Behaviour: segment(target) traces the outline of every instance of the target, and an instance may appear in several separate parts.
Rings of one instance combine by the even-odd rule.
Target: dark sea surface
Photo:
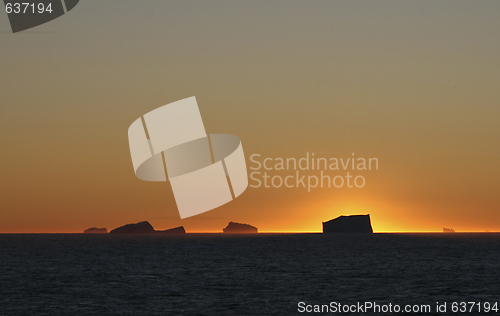
[[[298,303],[313,304],[328,304],[335,302],[346,304],[369,301],[381,304],[428,304],[432,306],[432,315],[445,315],[435,311],[436,302],[448,302],[447,315],[460,314],[451,312],[451,302],[500,302],[500,234],[449,234],[331,234],[266,234],[231,236],[220,234],[188,234],[180,236],[141,236],[73,234],[0,234],[0,315],[296,315],[319,314],[298,312]],[[480,313],[476,310],[462,315],[480,315],[500,313]],[[349,315],[364,315],[356,312]],[[410,313],[417,316],[425,313]]]

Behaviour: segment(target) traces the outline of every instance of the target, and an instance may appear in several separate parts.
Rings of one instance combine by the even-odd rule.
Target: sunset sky
[[[321,223],[341,215],[370,213],[374,232],[417,232],[442,231],[444,226],[460,231],[500,231],[500,8],[500,1],[266,1],[163,1],[85,0],[64,16],[30,30],[12,34],[6,13],[0,14],[0,127],[1,131],[0,232],[79,232],[94,226],[112,229],[124,224],[147,220],[158,230],[183,225],[188,232],[221,232],[229,221],[249,223],[263,232],[321,232]],[[203,214],[181,221],[169,182],[146,182],[135,178],[126,134],[131,122],[157,107],[195,95],[207,133],[227,133],[240,137],[248,167],[254,166],[249,157],[254,154],[272,158],[305,157],[307,152],[326,158],[377,157],[379,170],[352,172],[367,179],[364,188],[272,188],[249,188],[236,200]],[[328,171],[330,175],[345,175],[345,171]],[[271,172],[286,175],[296,171]]]

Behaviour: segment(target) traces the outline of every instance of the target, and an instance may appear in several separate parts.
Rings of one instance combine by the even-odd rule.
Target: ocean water
[[[408,313],[412,315],[452,315],[451,302],[500,302],[500,234],[344,234],[334,235],[312,234],[266,234],[231,236],[220,234],[188,234],[181,236],[132,236],[73,234],[0,234],[0,315],[270,315],[339,314],[362,315],[364,313],[299,313],[299,301],[309,305],[334,303],[349,304],[369,301],[381,304],[428,304],[433,306],[432,313]],[[433,309],[437,302],[448,302],[447,313],[438,313]],[[476,310],[466,315],[500,314],[495,312],[485,313]]]

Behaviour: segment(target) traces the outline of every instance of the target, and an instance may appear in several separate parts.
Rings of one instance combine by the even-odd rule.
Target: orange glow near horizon
[[[94,7],[81,5],[68,24],[58,20],[22,34],[0,34],[2,53],[0,136],[2,176],[0,183],[0,233],[79,233],[91,227],[106,227],[109,231],[125,224],[148,221],[158,230],[184,226],[187,232],[220,232],[231,221],[252,224],[261,232],[322,232],[322,223],[341,215],[370,214],[374,232],[441,232],[445,226],[459,232],[500,232],[500,145],[499,42],[500,34],[500,2],[426,3],[424,10],[415,2],[363,4],[353,1],[286,2],[286,7],[263,2],[231,1],[229,6],[186,1],[155,1],[155,12],[169,12],[168,23],[137,2],[138,10],[127,10],[90,24],[87,17],[95,16]],[[169,182],[146,182],[135,177],[130,154],[127,131],[132,122],[155,108],[192,96],[197,99],[206,133],[229,133],[240,137],[249,172],[268,172],[271,176],[295,174],[296,170],[256,170],[250,156],[257,154],[264,158],[301,158],[312,152],[316,158],[378,158],[378,170],[327,170],[329,176],[361,175],[367,181],[362,188],[276,188],[250,187],[233,201],[208,212],[181,221]],[[115,3],[101,1],[102,12],[115,12]],[[305,176],[320,174],[318,170],[298,170]],[[1,14],[6,29],[7,16]],[[131,19],[142,23],[122,23]]]

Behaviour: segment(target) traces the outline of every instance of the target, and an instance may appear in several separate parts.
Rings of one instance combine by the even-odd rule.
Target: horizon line
[[[457,231],[453,232],[433,231],[374,231],[373,234],[394,234],[427,233],[457,234],[464,233],[500,233],[500,231]],[[245,235],[262,234],[323,234],[323,231],[260,231],[257,233],[243,233],[225,234],[227,235],[236,235],[241,234]],[[73,232],[0,232],[0,234],[83,234],[100,235],[95,233]],[[224,232],[220,231],[193,231],[184,233],[185,234],[224,234]],[[132,235],[149,235],[147,234],[129,234]],[[111,234],[109,233],[99,233],[105,236],[105,234]],[[329,234],[336,234],[334,233],[326,233]],[[349,233],[343,233],[346,234],[351,234]]]

